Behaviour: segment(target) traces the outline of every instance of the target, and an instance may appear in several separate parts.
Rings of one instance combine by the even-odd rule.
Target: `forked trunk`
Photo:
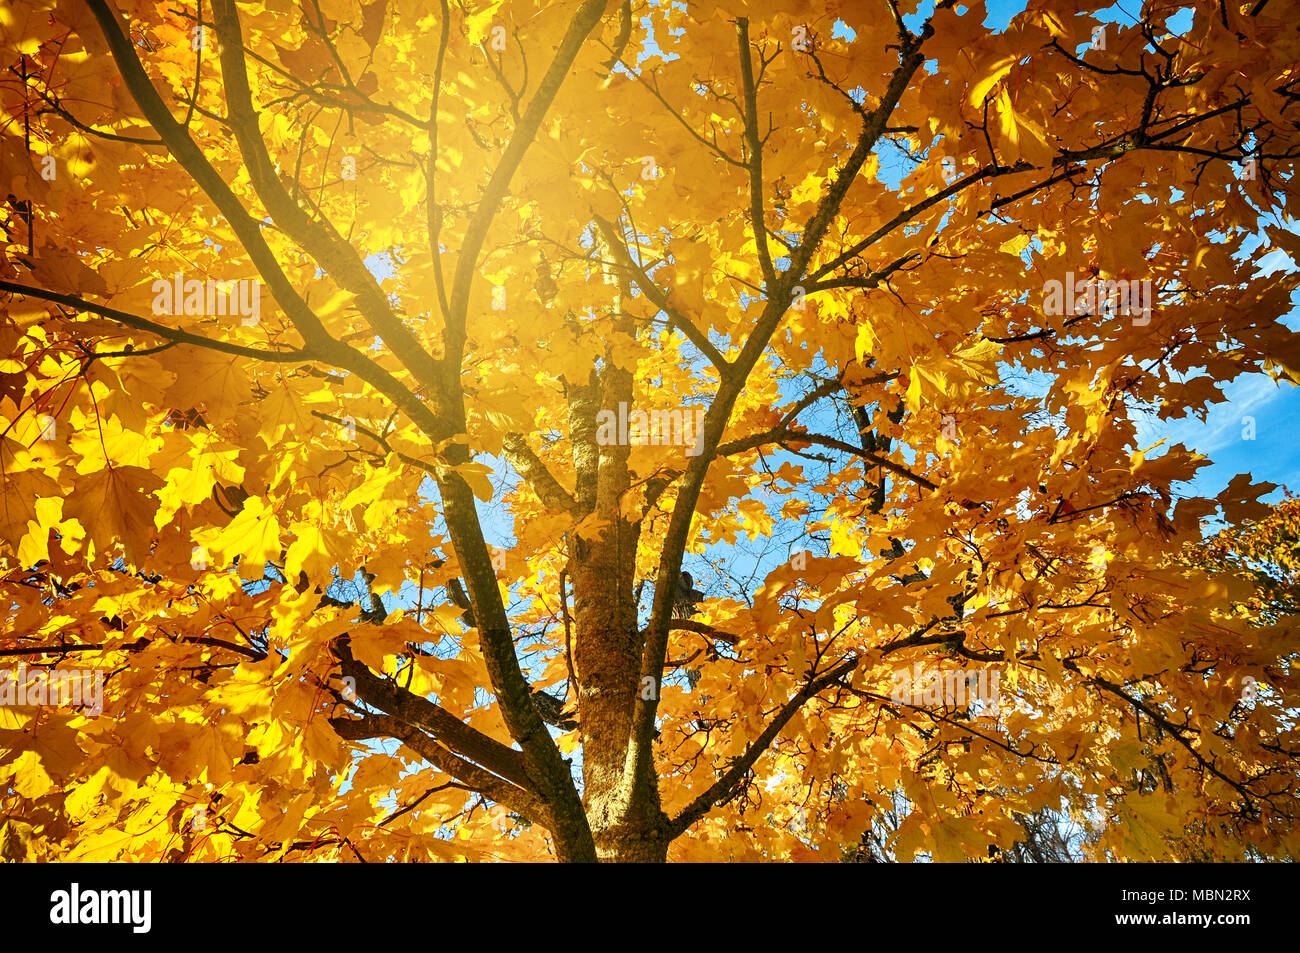
[[[636,527],[620,520],[609,525],[599,540],[575,540],[569,571],[573,582],[576,625],[575,665],[579,687],[579,719],[582,738],[583,802],[601,862],[664,862],[667,848],[666,820],[660,808],[655,777],[642,777],[633,785],[623,784],[635,697],[640,687],[641,650],[633,591],[634,557],[637,534]]]

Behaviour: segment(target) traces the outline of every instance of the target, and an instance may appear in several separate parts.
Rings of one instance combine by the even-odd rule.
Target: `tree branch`
[[[522,435],[515,433],[508,433],[503,440],[503,448],[509,462],[531,486],[545,505],[550,509],[577,514],[579,509],[576,501],[558,481]]]
[[[446,370],[459,375],[460,362],[466,339],[466,322],[470,290],[478,263],[478,255],[494,217],[508,190],[510,181],[531,144],[586,38],[599,20],[605,6],[604,0],[584,0],[571,21],[551,63],[494,171],[469,223],[459,253],[451,290],[449,324],[446,331],[446,351],[443,359]]]
[[[329,335],[317,316],[296,291],[261,234],[261,224],[252,218],[184,129],[170,113],[138,59],[133,43],[124,33],[120,19],[104,0],[85,0],[105,38],[127,88],[144,115],[173,155],[224,215],[274,297],[303,338],[307,349],[314,357],[357,374],[390,399],[430,434],[441,434],[444,426],[429,408],[391,374],[363,354]]]
[[[336,650],[340,660],[340,669],[344,676],[353,678],[356,683],[356,694],[360,699],[409,725],[427,732],[440,744],[469,760],[532,793],[537,793],[527,775],[522,754],[471,727],[439,706],[375,675],[367,666],[353,658],[346,645],[340,645]]]
[[[668,297],[631,256],[630,251],[612,224],[597,214],[594,219],[605,241],[609,246],[620,266],[631,274],[637,285],[650,301],[668,316],[669,322],[686,336],[719,372],[724,378],[730,369],[729,364],[704,333],[674,307]]]
[[[485,770],[460,757],[433,738],[393,716],[372,714],[359,719],[336,717],[329,720],[338,736],[348,740],[360,740],[389,737],[397,739],[438,768],[466,785],[528,819],[549,826],[550,814],[545,803],[533,793]]]
[[[689,466],[671,515],[661,555],[650,621],[642,657],[641,678],[660,682],[667,656],[668,631],[677,580],[689,531],[703,483],[736,399],[787,310],[789,289],[803,274],[840,207],[849,188],[884,131],[889,118],[924,59],[918,42],[906,48],[879,104],[869,115],[853,152],[838,173],[803,231],[803,240],[791,254],[791,265],[770,288],[764,309],[733,366],[733,373],[724,379],[705,418],[700,455]],[[652,743],[658,698],[636,697],[631,738],[621,786],[629,798],[637,780],[652,770]],[[934,32],[927,23],[924,37]]]
[[[173,342],[193,345],[224,353],[276,363],[300,362],[313,360],[313,356],[303,350],[267,351],[218,340],[161,325],[149,320],[74,296],[0,279],[0,290],[57,303],[76,310],[93,313],[132,328],[154,334]]]
[[[389,349],[423,384],[432,386],[437,380],[438,364],[393,309],[391,303],[353,245],[340,236],[327,219],[315,220],[298,205],[280,180],[260,131],[258,116],[252,102],[243,49],[242,31],[234,0],[213,0],[214,20],[220,44],[220,55],[227,102],[228,122],[235,136],[253,187],[278,226],[314,258],[346,290],[355,295],[361,312]]]
[[[769,249],[763,206],[764,202],[764,191],[762,167],[762,146],[759,139],[757,93],[754,79],[749,38],[748,19],[741,17],[736,20],[744,106],[744,128],[747,147],[746,166],[749,177],[750,206],[749,213],[752,233],[756,246],[765,283],[769,290],[775,287],[777,280]]]

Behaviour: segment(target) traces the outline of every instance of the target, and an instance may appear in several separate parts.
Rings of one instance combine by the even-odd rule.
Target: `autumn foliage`
[[[1300,120],[1300,34],[1285,0],[1147,0],[1128,22],[1097,19],[1100,0],[1035,0],[996,30],[982,2],[745,3],[531,2],[29,0],[0,6],[0,372],[0,661],[8,672],[100,671],[103,705],[0,704],[0,853],[22,860],[667,860],[1012,859],[1032,828],[1079,824],[1082,860],[1294,858],[1300,852],[1295,597],[1240,561],[1295,567],[1293,552],[1256,535],[1203,548],[1207,521],[1283,520],[1258,499],[1275,488],[1243,474],[1210,499],[1185,490],[1205,459],[1182,445],[1139,446],[1135,420],[1203,416],[1243,374],[1300,382],[1300,345],[1285,324],[1296,272],[1257,273],[1251,257],[1275,247],[1294,255]],[[997,674],[997,698],[898,697],[899,673]],[[1048,287],[1091,291],[1045,308]]]

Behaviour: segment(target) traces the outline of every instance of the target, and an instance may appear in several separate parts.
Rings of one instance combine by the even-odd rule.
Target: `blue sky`
[[[1271,502],[1282,498],[1282,485],[1300,491],[1300,442],[1296,438],[1296,423],[1300,418],[1300,389],[1286,382],[1278,383],[1261,374],[1250,374],[1221,388],[1228,400],[1210,406],[1204,422],[1194,417],[1162,422],[1152,419],[1140,419],[1137,430],[1142,449],[1166,438],[1167,445],[1182,444],[1209,457],[1212,463],[1198,471],[1197,478],[1183,488],[1190,495],[1216,495],[1236,474],[1249,472],[1256,482],[1266,481],[1279,484],[1280,488],[1262,498]],[[1259,257],[1255,267],[1263,273],[1296,266],[1284,253],[1277,251]],[[1293,331],[1300,330],[1300,311],[1293,307],[1285,322]],[[1249,419],[1253,419],[1253,438],[1250,433]]]

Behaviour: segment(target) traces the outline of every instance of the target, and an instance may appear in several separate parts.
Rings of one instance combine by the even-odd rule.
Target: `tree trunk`
[[[631,371],[609,362],[597,379],[570,392],[570,418],[575,436],[574,449],[578,503],[603,524],[591,532],[571,534],[568,574],[573,583],[576,638],[574,655],[583,751],[583,803],[600,861],[664,862],[668,848],[667,821],[661,810],[653,769],[634,779],[626,777],[633,710],[638,691],[658,691],[660,685],[642,686],[639,679],[642,651],[634,590],[640,523],[626,519],[621,508],[632,483],[628,467],[629,447],[618,443],[602,446],[596,442],[596,417],[601,409],[616,411],[621,403],[632,405],[634,389]],[[621,317],[615,327],[622,333],[635,334],[634,323]]]

